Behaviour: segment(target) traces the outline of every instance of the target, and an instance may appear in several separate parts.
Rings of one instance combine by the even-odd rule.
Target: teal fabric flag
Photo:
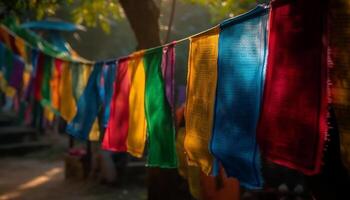
[[[146,77],[145,98],[145,109],[147,125],[149,150],[148,159],[148,166],[154,167],[171,168],[177,167],[177,160],[175,146],[175,131],[171,112],[171,108],[167,99],[165,86],[161,68],[163,48],[158,48],[152,50],[146,51],[144,57],[144,64]]]
[[[256,139],[256,129],[260,111],[260,105],[263,92],[265,66],[267,50],[266,51],[267,36],[266,27],[268,16],[268,10],[262,7],[257,7],[251,11],[238,17],[225,21],[220,25],[218,67],[218,76],[213,134],[210,147],[212,153],[223,166],[228,176],[237,178],[242,186],[251,189],[257,189],[262,187],[262,183],[260,155]]]
[[[101,102],[99,95],[98,86],[102,70],[103,63],[98,63],[94,65],[93,70],[90,75],[86,87],[77,102],[77,112],[75,116],[71,122],[67,126],[66,131],[71,135],[77,138],[85,140],[89,140],[89,134],[92,127],[93,123],[97,116],[100,108]]]

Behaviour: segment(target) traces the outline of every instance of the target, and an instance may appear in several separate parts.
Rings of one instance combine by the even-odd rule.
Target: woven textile
[[[268,60],[264,93],[262,112],[258,129],[258,134],[259,144],[264,155],[270,160],[278,164],[294,169],[298,170],[308,175],[316,174],[320,171],[324,146],[327,130],[327,69],[324,49],[322,42],[322,37],[324,26],[324,8],[325,4],[317,1],[310,1],[296,0],[298,1],[273,2],[271,6],[269,33]]]
[[[266,29],[268,14],[267,9],[258,7],[253,10],[241,16],[226,21],[221,24],[221,29],[219,39],[218,74],[218,80],[216,93],[215,112],[215,119],[210,149],[215,157],[221,162],[226,172],[229,177],[235,177],[239,180],[241,185],[251,189],[261,188],[262,186],[260,155],[256,139],[256,129],[260,112],[260,105],[263,89],[267,45]]]
[[[187,81],[187,86],[186,107],[185,114],[186,132],[184,145],[188,158],[188,164],[191,165],[199,166],[204,173],[209,174],[211,173],[212,169],[213,156],[209,153],[209,142],[211,137],[213,122],[214,108],[215,94],[217,79],[217,67],[218,45],[219,28],[217,27],[211,31],[193,38],[192,37],[190,42],[189,63]]]
[[[162,73],[161,65],[163,54],[163,48],[158,48],[152,50],[146,51],[143,59],[144,63],[146,77],[145,94],[145,108],[148,133],[148,158],[147,165],[154,167],[173,168],[177,167],[177,161],[175,149],[175,130],[170,106],[166,94],[166,89]]]

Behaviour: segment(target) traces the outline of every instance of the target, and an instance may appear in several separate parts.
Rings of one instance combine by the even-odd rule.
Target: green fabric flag
[[[44,63],[43,72],[43,76],[41,90],[42,98],[41,103],[46,106],[50,106],[51,104],[50,85],[51,73],[53,64],[53,60],[52,57],[48,56],[45,56]]]
[[[13,68],[14,60],[14,56],[12,51],[7,48],[5,48],[5,53],[4,57],[5,61],[5,75],[4,73],[6,81],[9,82],[10,80]]]
[[[161,67],[162,55],[162,48],[157,48],[146,52],[144,56],[144,64],[146,76],[145,99],[145,109],[148,132],[148,143],[149,153],[147,166],[154,167],[173,168],[177,167],[177,159],[175,147],[175,131],[172,116],[171,109],[166,97],[164,81],[162,75]]]

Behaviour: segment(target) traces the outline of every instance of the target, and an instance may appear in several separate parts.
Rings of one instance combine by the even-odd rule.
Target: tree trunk
[[[124,11],[127,18],[136,37],[138,46],[137,45],[137,49],[141,49],[153,47],[160,45],[159,26],[159,22],[158,24],[160,13],[159,9],[156,5],[153,0],[120,0],[119,2]]]

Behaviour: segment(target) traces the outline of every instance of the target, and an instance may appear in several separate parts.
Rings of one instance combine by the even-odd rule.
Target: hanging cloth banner
[[[145,71],[143,59],[144,51],[140,51],[132,54],[130,59],[128,61],[128,67],[130,71],[130,82],[131,80],[129,99],[129,125],[127,143],[127,151],[132,155],[136,157],[142,157],[145,145],[146,137],[146,128],[145,105],[144,101],[145,97]]]
[[[23,82],[23,74],[25,66],[24,62],[17,56],[13,56],[13,67],[10,80],[9,81],[9,86],[11,86],[16,89],[17,92],[20,92]]]
[[[190,165],[199,166],[204,173],[208,175],[211,173],[212,169],[213,157],[209,151],[209,144],[211,137],[213,122],[215,96],[217,80],[217,64],[219,28],[217,27],[212,30],[204,34],[191,38],[189,56],[189,63],[187,81],[187,91],[185,117],[186,128],[186,132],[184,145],[188,158],[188,164]]]
[[[112,99],[111,104],[111,108],[109,120],[106,129],[102,143],[102,148],[106,150],[121,152],[127,152],[127,141],[129,126],[129,98],[131,82],[130,71],[129,72],[128,59],[124,58],[118,61],[118,66],[116,80],[114,84],[114,90]]]
[[[90,65],[86,65],[78,63],[71,63],[72,77],[73,94],[74,96],[75,101],[77,102],[79,98],[82,94],[86,86],[91,72],[93,67]]]
[[[100,81],[99,86],[99,94],[102,102],[103,110],[102,123],[105,128],[107,125],[110,114],[110,106],[112,98],[113,92],[114,81],[116,76],[116,61],[111,61],[113,62],[106,63],[103,67],[103,72],[102,72]]]
[[[324,26],[324,21],[323,17],[325,12],[324,5],[326,4],[313,1],[308,1],[298,0],[287,3],[272,2],[271,6],[269,34],[268,61],[262,111],[258,129],[258,134],[259,144],[264,155],[270,160],[278,164],[303,172],[304,174],[311,175],[319,173],[321,168],[323,151],[328,128],[327,125],[327,106],[328,102],[327,89],[327,69],[324,49],[322,42],[322,37]]]
[[[344,163],[350,172],[350,86],[350,73],[348,72],[350,64],[350,2],[347,0],[334,0],[330,2],[329,24],[329,50],[328,61],[331,67],[330,71],[332,103],[333,103],[341,138],[341,149]]]
[[[175,54],[175,43],[171,43],[170,45],[163,47],[163,51],[162,62],[161,66],[163,78],[165,83],[166,95],[168,102],[172,109],[173,111],[174,107],[174,91],[175,91],[174,86],[174,82]]]
[[[262,98],[267,48],[267,35],[266,28],[268,16],[268,10],[262,7],[258,7],[253,10],[236,18],[230,19],[224,22],[220,26],[218,68],[218,80],[216,93],[215,112],[215,119],[210,149],[213,154],[222,164],[228,176],[237,178],[242,186],[252,189],[257,189],[262,187],[262,183],[260,153],[258,147],[256,139],[256,129],[260,112],[260,103]]]
[[[73,94],[72,75],[72,71],[70,66],[68,62],[62,61],[61,67],[62,72],[59,89],[60,97],[60,106],[59,111],[63,119],[65,119],[68,123],[73,119],[75,115],[77,110],[75,100]]]
[[[36,69],[35,73],[34,84],[34,94],[35,100],[40,101],[42,98],[41,88],[43,80],[44,73],[45,61],[45,56],[43,53],[39,53],[38,58],[35,69]]]
[[[181,127],[177,129],[176,140],[176,148],[178,159],[178,172],[183,178],[187,180],[189,190],[192,196],[196,199],[202,199],[201,196],[201,188],[200,177],[201,171],[199,167],[193,166],[188,166],[184,147],[185,129],[184,127]]]
[[[173,168],[177,167],[177,160],[175,146],[175,130],[170,106],[167,99],[166,90],[161,68],[163,53],[163,48],[159,48],[146,51],[143,60],[144,60],[144,64],[146,76],[145,95],[145,109],[147,122],[148,136],[148,160],[147,165],[151,167]]]
[[[93,70],[89,78],[86,86],[82,94],[79,98],[77,104],[77,112],[73,120],[67,125],[66,132],[75,137],[80,139],[87,140],[89,139],[89,134],[95,120],[97,116],[101,102],[99,95],[98,86],[100,80],[103,64],[104,63],[98,63],[94,65]]]
[[[58,59],[56,59],[52,62],[54,62],[54,66],[52,68],[52,74],[50,82],[51,100],[51,107],[56,110],[59,110],[60,104],[60,98],[59,100],[60,95],[60,91],[59,91],[61,79],[62,71],[62,67],[63,61]]]
[[[51,78],[51,74],[53,66],[53,60],[51,57],[47,56],[45,56],[44,64],[43,69],[41,91],[41,95],[42,99],[40,99],[42,104],[46,107],[50,107],[51,103],[50,82]]]

